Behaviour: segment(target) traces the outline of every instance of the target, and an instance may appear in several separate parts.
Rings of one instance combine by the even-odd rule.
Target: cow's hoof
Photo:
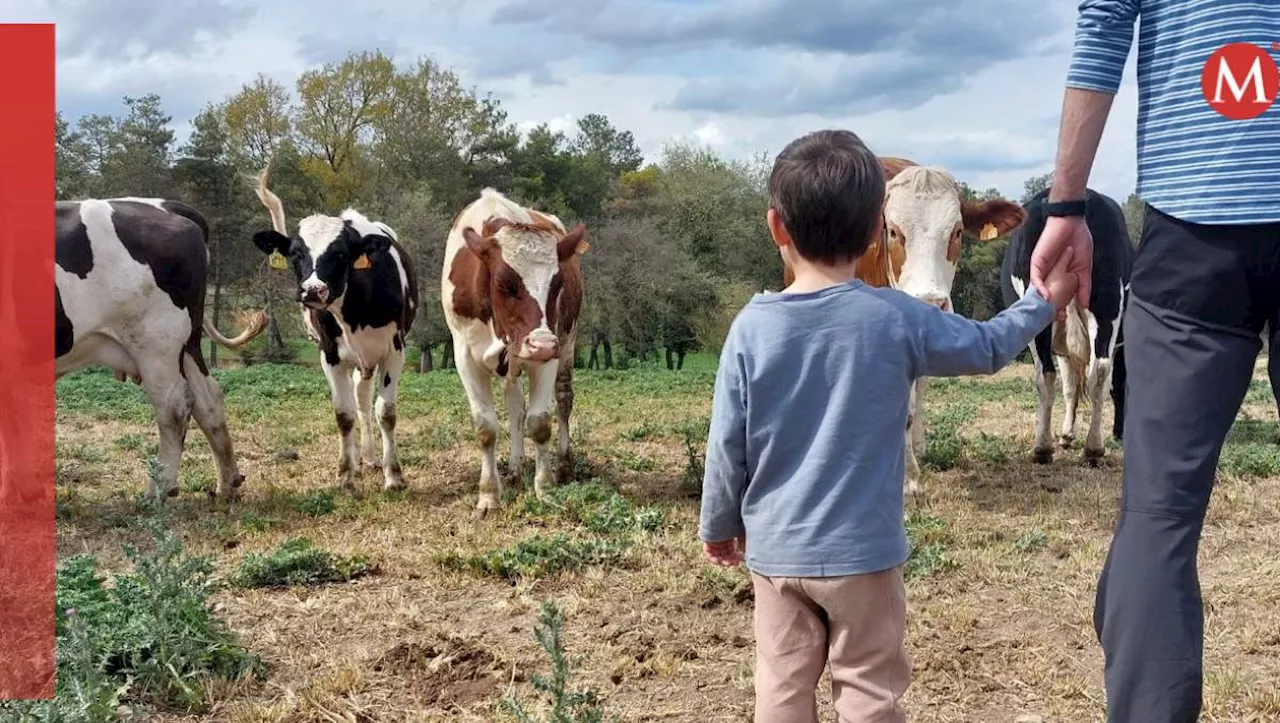
[[[1050,449],[1036,449],[1033,453],[1033,459],[1036,464],[1046,465],[1052,463],[1054,454],[1053,449],[1049,448]]]
[[[355,490],[355,475],[351,472],[344,473],[340,473],[337,477],[336,482],[337,487],[343,490],[350,491]]]
[[[1088,466],[1095,468],[1101,466],[1101,461],[1106,451],[1102,449],[1090,449],[1086,448],[1083,455],[1085,461]]]
[[[166,498],[176,498],[179,493],[179,487],[173,487],[166,489],[165,494]]]
[[[394,491],[403,490],[406,486],[403,478],[398,476],[387,478],[384,482],[384,490],[389,491]]]
[[[230,483],[231,487],[236,489],[240,488],[245,480],[244,474],[236,474],[232,479]]]
[[[494,500],[487,500],[481,499],[472,513],[473,520],[482,520],[489,516],[498,514],[500,507],[498,502]]]
[[[238,501],[241,497],[241,493],[239,487],[227,487],[216,491],[211,490],[208,494],[211,499],[215,500],[222,500],[228,502]]]
[[[1073,446],[1075,439],[1073,435],[1061,435],[1058,440],[1059,446],[1063,449],[1069,449]]]

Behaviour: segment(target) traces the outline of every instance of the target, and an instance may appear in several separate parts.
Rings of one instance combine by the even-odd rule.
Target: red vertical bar
[[[54,688],[54,202],[55,37],[53,24],[0,24],[0,83],[4,98],[0,119],[0,699],[50,699]]]

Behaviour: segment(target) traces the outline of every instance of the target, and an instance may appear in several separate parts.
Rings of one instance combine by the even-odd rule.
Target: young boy
[[[756,295],[739,313],[726,337],[715,387],[699,531],[706,555],[717,564],[733,567],[745,558],[755,588],[756,723],[816,723],[816,687],[825,665],[831,666],[834,704],[842,723],[906,721],[900,700],[908,685],[912,665],[904,644],[905,592],[902,568],[910,553],[903,520],[904,439],[910,386],[916,378],[994,373],[1012,361],[1075,295],[1076,285],[1063,260],[1048,278],[1049,301],[1034,290],[992,320],[980,324],[891,289],[872,288],[855,278],[854,263],[882,231],[885,179],[877,157],[850,131],[821,131],[794,140],[780,154],[772,171],[767,222],[775,244],[795,272],[795,282],[781,293]]]

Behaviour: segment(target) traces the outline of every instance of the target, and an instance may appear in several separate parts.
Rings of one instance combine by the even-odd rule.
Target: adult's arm
[[[1056,201],[1083,198],[1102,134],[1116,93],[1120,85],[1127,57],[1131,47],[1141,0],[1084,0],[1079,6],[1073,54],[1068,71],[1062,109],[1056,162],[1049,200]],[[1083,217],[1050,217],[1032,256],[1031,283],[1047,296],[1044,279],[1068,246],[1075,251],[1070,267],[1078,279],[1077,306],[1087,308],[1091,290],[1092,240]]]

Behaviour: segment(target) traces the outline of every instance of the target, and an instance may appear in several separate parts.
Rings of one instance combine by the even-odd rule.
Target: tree
[[[1052,183],[1053,174],[1051,172],[1041,175],[1032,177],[1024,182],[1024,191],[1019,203],[1025,205],[1033,197],[1038,193],[1050,187]]]
[[[187,144],[180,151],[181,156],[175,164],[174,174],[183,191],[183,196],[205,216],[209,226],[210,282],[213,290],[212,323],[218,327],[223,306],[223,290],[225,285],[248,276],[261,260],[257,251],[247,243],[239,244],[235,240],[247,240],[248,209],[244,202],[237,171],[231,160],[230,140],[223,108],[209,104],[192,121],[193,130]],[[217,367],[218,344],[211,344],[209,358],[211,366]]]
[[[93,161],[92,148],[81,131],[72,128],[59,110],[55,117],[55,145],[56,181],[55,188],[56,198],[60,200],[85,197],[90,194],[93,181]]]
[[[320,180],[324,190],[325,209],[335,213],[352,202],[363,189],[365,153],[375,127],[391,115],[396,87],[396,70],[391,59],[379,51],[348,54],[342,61],[304,72],[296,84],[300,100],[296,126],[303,149],[309,152],[308,170]]]
[[[173,118],[164,112],[159,95],[150,94],[140,97],[124,97],[127,114],[108,135],[109,148],[101,161],[101,173],[104,185],[102,193],[112,195],[170,197],[175,190],[171,173],[172,155],[175,133],[169,126]]]
[[[224,101],[221,108],[224,118],[232,161],[243,170],[262,168],[292,132],[291,105],[288,89],[260,73],[254,81],[242,87],[240,91]]]

